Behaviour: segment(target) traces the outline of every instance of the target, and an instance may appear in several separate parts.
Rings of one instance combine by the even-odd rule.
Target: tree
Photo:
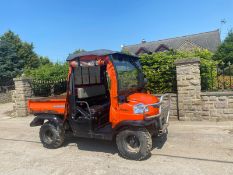
[[[3,34],[0,38],[1,41],[4,41],[10,43],[16,52],[17,57],[18,57],[23,60],[24,60],[23,67],[26,68],[36,68],[40,66],[40,60],[35,52],[33,51],[34,47],[32,43],[23,42],[18,35],[14,34],[13,32],[9,30],[9,31]]]
[[[39,57],[40,61],[40,66],[47,65],[47,64],[51,65],[52,64],[48,57],[39,56],[41,57]]]
[[[220,45],[213,58],[216,60],[217,60],[221,61],[225,63],[225,67],[229,61],[232,65],[233,63],[233,31],[231,30],[228,34],[228,35],[225,39],[223,43]]]
[[[15,34],[11,31],[7,31],[1,36],[0,37],[0,68],[0,86],[8,83],[9,85],[9,82],[13,83],[13,78],[22,74],[24,70],[26,71],[32,69],[38,68],[40,66],[46,65],[50,65],[52,64],[49,59],[50,58],[40,56],[40,57],[33,51],[34,47],[32,43],[23,42],[18,35]]]
[[[9,84],[13,84],[13,78],[22,73],[22,70],[24,62],[19,56],[18,58],[17,52],[15,46],[11,43],[4,41],[0,41],[0,86],[9,85]]]

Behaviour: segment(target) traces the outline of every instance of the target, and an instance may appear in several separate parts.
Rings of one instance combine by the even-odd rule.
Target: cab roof
[[[75,54],[73,54],[69,55],[67,59],[66,60],[66,61],[70,61],[84,56],[102,56],[116,54],[123,55],[127,55],[127,54],[120,52],[109,50],[104,49],[100,49],[98,50],[90,51],[86,51]],[[137,56],[132,55],[132,57],[138,58],[137,57]]]

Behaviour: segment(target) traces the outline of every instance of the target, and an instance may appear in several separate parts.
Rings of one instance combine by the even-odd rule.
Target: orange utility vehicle
[[[69,72],[67,82],[67,95],[62,97],[34,98],[28,100],[28,111],[36,116],[29,126],[41,126],[40,133],[40,139],[45,148],[56,148],[62,145],[65,137],[65,133],[71,132],[75,136],[80,137],[111,140],[115,139],[120,154],[124,157],[130,159],[139,160],[147,158],[150,154],[152,146],[152,135],[158,135],[166,132],[169,118],[170,98],[169,95],[165,104],[163,100],[166,95],[159,98],[144,91],[145,80],[138,57],[118,52],[114,52],[109,50],[95,50],[97,51],[84,52],[72,55],[67,58],[69,65]]]

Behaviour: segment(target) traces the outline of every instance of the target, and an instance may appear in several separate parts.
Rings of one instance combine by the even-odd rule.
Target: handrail
[[[81,103],[82,105],[82,103],[86,104],[86,105],[88,109],[89,114],[91,115],[91,111],[89,105],[86,101],[78,101],[75,103]]]
[[[168,97],[168,103],[167,108],[168,106],[168,112],[166,120],[166,122],[167,124],[169,119],[170,113],[171,97],[171,95],[169,94],[165,94],[160,97],[160,101],[158,103],[150,104],[145,105],[143,110],[143,114],[145,114],[146,108],[150,106],[157,107],[159,107],[159,113],[155,115],[147,117],[150,118],[154,118],[160,116],[162,112],[162,102],[163,102],[165,97]]]

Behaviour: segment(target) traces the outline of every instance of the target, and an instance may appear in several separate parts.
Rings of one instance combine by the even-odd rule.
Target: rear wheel
[[[59,147],[63,144],[64,140],[64,129],[50,122],[47,122],[43,124],[40,129],[40,139],[44,147],[51,149],[54,149]]]
[[[140,160],[145,159],[149,157],[151,153],[150,153],[152,146],[152,141],[150,133],[144,128],[138,128],[136,129],[129,129],[121,131],[116,137],[116,143],[120,154],[125,158],[136,160]]]

